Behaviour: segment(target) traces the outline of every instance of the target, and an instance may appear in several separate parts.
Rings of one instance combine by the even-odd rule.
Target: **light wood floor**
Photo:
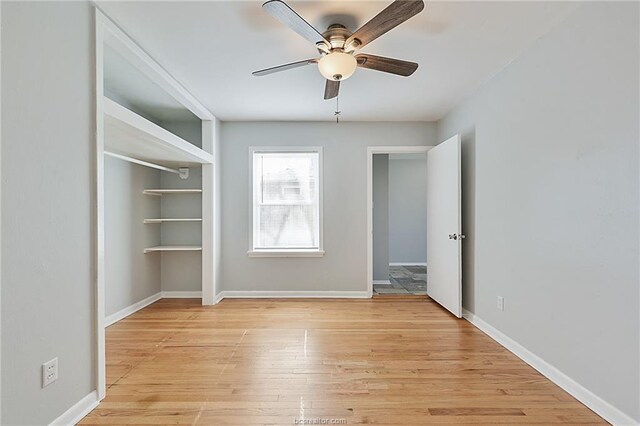
[[[565,392],[464,320],[454,318],[430,300],[225,300],[213,307],[201,307],[199,300],[164,299],[107,328],[107,397],[81,424],[101,424],[295,425],[295,421],[336,420],[335,424],[417,425],[424,424],[600,424],[605,422]]]

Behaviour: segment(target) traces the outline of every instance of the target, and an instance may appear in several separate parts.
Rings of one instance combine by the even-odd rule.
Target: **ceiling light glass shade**
[[[357,62],[354,56],[343,52],[333,52],[321,58],[318,63],[318,67],[321,74],[328,80],[339,81],[345,80],[351,76],[355,71],[357,67]]]

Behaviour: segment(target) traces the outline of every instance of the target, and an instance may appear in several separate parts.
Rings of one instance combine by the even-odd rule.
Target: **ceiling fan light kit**
[[[339,93],[340,82],[347,79],[353,75],[358,67],[389,73],[406,77],[411,75],[418,67],[417,63],[384,57],[365,54],[355,54],[362,48],[372,41],[424,10],[424,0],[396,0],[359,29],[352,33],[342,25],[337,23],[332,25],[322,34],[313,27],[284,2],[280,0],[270,0],[263,4],[262,8],[294,31],[314,44],[322,57],[300,61],[256,71],[253,75],[260,76],[317,63],[319,71],[326,80],[325,87],[324,100],[337,97]]]
[[[346,80],[353,75],[357,67],[357,63],[356,59],[353,55],[339,51],[334,51],[322,57],[318,62],[318,68],[320,72],[327,80],[340,81]]]

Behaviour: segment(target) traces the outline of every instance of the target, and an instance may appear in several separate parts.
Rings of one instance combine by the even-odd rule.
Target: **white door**
[[[461,246],[463,237],[461,231],[461,157],[460,136],[456,135],[451,138],[429,150],[427,156],[427,293],[434,300],[458,317],[462,315],[461,256]]]

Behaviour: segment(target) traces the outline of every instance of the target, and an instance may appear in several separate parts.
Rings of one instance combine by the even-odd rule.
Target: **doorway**
[[[369,147],[367,151],[367,274],[369,295],[374,296],[374,266],[388,267],[389,254],[376,262],[374,258],[374,161],[376,155],[411,154],[426,154],[427,171],[424,186],[427,207],[423,219],[426,224],[426,232],[422,235],[413,235],[412,240],[426,242],[426,292],[429,297],[460,318],[462,314],[462,242],[464,238],[461,227],[461,150],[460,135],[456,134],[436,146],[390,147]],[[378,247],[389,247],[388,236],[386,241],[377,238]],[[407,268],[408,272],[400,271],[412,280],[414,272]],[[375,218],[377,222],[383,215],[377,214]],[[388,176],[386,190],[388,206]],[[384,200],[384,189],[383,196],[376,200]]]
[[[368,199],[369,247],[368,266],[369,288],[371,295],[389,295],[398,296],[416,295],[423,296],[427,295],[426,250],[426,153],[432,147],[426,146],[405,147],[369,147],[368,152]]]

